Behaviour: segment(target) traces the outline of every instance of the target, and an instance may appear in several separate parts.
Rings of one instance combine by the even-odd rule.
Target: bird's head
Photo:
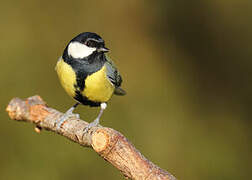
[[[77,36],[70,41],[66,49],[68,56],[69,56],[76,59],[82,59],[87,57],[95,53],[99,54],[108,52],[109,50],[109,49],[105,47],[105,43],[103,39],[98,35],[95,33],[89,32],[85,32],[83,33],[82,33]]]

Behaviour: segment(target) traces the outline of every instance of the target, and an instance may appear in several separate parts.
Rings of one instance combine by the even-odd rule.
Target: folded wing
[[[122,78],[119,72],[115,66],[113,62],[110,58],[107,57],[107,60],[105,64],[107,71],[107,76],[110,81],[115,87],[115,89],[114,94],[119,95],[124,95],[127,93],[121,88],[120,87],[122,82]]]

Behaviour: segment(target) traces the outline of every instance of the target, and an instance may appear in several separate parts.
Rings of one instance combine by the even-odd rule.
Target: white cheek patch
[[[78,42],[71,42],[68,47],[68,55],[73,57],[74,58],[83,58],[88,56],[92,54],[96,49],[97,48],[92,48]]]

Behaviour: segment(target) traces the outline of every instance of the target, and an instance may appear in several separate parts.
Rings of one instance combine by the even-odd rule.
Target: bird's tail
[[[126,95],[126,91],[119,87],[116,87],[114,93],[116,95],[117,95],[121,96]]]

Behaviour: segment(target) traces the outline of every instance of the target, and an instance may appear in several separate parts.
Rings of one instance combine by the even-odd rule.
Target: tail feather
[[[126,95],[126,91],[119,87],[116,87],[114,93],[116,95],[117,95],[121,96]]]

